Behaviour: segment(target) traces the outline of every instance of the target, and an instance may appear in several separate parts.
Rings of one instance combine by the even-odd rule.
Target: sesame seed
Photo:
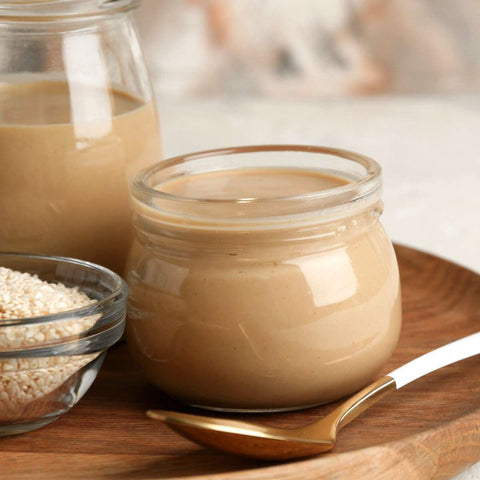
[[[41,280],[38,276],[12,270],[4,267],[0,267],[0,351],[35,347],[47,342],[76,337],[93,327],[100,317],[99,314],[36,325],[22,325],[2,326],[2,320],[29,318],[55,314],[87,306],[95,302],[77,287],[71,288],[59,283],[51,283]],[[75,381],[75,374],[99,356],[100,352],[91,354],[71,356],[55,356],[27,358],[16,357],[0,359],[0,422],[5,423],[31,420],[28,416],[45,409],[45,399],[56,390],[62,391],[69,381]],[[38,402],[43,404],[42,408],[38,409]]]

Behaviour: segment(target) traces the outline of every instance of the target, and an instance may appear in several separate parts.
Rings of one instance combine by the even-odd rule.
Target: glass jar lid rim
[[[106,15],[131,10],[139,5],[140,0],[0,0],[0,19],[14,21],[40,21],[59,20],[69,18],[77,18]]]
[[[374,160],[369,157],[347,150],[331,147],[288,144],[290,145],[263,145],[232,147],[207,150],[178,156],[164,160],[138,172],[132,180],[133,195],[154,198],[175,202],[203,204],[230,204],[238,202],[247,203],[291,202],[325,198],[334,195],[347,195],[351,191],[353,196],[360,191],[362,197],[375,192],[381,188],[382,182],[381,176],[382,172],[381,166]],[[149,185],[148,180],[156,173],[167,168],[192,160],[223,155],[232,155],[240,153],[259,153],[279,152],[284,151],[325,154],[339,157],[359,163],[366,169],[365,175],[344,185],[313,192],[287,196],[273,197],[259,197],[248,199],[233,199],[203,198],[191,197],[164,192]]]

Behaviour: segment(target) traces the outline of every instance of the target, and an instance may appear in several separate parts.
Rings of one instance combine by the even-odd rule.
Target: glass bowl
[[[0,436],[22,433],[39,428],[54,421],[76,404],[91,386],[103,362],[108,348],[121,338],[125,325],[127,289],[125,282],[115,273],[96,264],[73,259],[51,256],[8,253],[0,253],[0,266],[36,275],[42,280],[77,288],[96,302],[85,307],[45,316],[7,320],[0,320]]]

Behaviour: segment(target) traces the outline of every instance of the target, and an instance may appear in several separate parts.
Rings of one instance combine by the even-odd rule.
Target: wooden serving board
[[[267,480],[347,480],[405,480],[449,479],[480,459],[480,356],[469,359],[430,375],[383,399],[342,431],[337,446],[332,452],[306,460],[277,464],[254,461],[207,450],[182,438],[162,424],[146,417],[146,408],[183,408],[164,397],[145,382],[128,356],[127,346],[123,344],[111,350],[96,382],[78,405],[56,422],[40,430],[19,436],[0,439],[0,479],[170,479],[188,478],[218,480],[262,479]],[[480,276],[439,258],[404,247],[397,247],[403,287],[404,323],[399,346],[382,374],[423,353],[480,329]],[[332,409],[333,404],[293,413],[248,416],[259,422],[286,427],[309,423]]]

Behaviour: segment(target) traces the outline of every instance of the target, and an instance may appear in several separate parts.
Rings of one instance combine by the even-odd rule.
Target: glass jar
[[[129,257],[127,280],[130,290],[127,338],[134,354],[150,381],[169,395],[188,404],[213,409],[236,411],[288,410],[324,403],[348,395],[370,382],[390,356],[398,340],[401,322],[401,300],[398,268],[392,245],[379,221],[381,211],[381,166],[367,157],[338,149],[302,146],[265,146],[222,149],[182,156],[158,164],[138,174],[133,181],[136,238]]]
[[[134,172],[159,159],[160,145],[157,114],[152,92],[132,18],[132,10],[138,2],[131,0],[35,0],[0,1],[0,172],[0,251],[52,254],[79,258],[101,264],[122,273],[133,235],[128,183]]]

